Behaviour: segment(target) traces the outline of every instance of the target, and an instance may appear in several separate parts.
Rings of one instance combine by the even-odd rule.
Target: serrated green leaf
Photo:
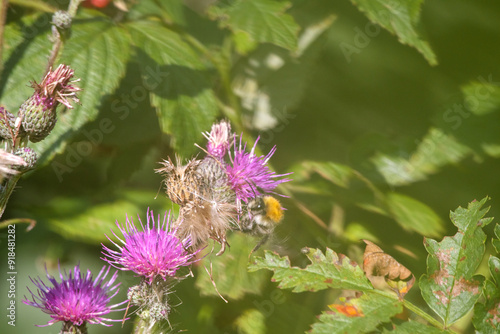
[[[291,16],[285,13],[286,9],[291,5],[287,2],[281,2],[269,0],[237,0],[227,7],[211,7],[210,12],[213,17],[220,19],[222,26],[227,27],[232,31],[236,39],[238,45],[246,45],[241,51],[248,51],[248,45],[252,45],[251,40],[263,43],[272,43],[287,49],[292,50],[297,49],[297,35],[300,27]],[[240,39],[244,37],[246,39],[244,43]],[[241,32],[247,33],[244,36]]]
[[[422,39],[419,35],[416,28],[419,22],[420,8],[424,0],[351,0],[371,21],[380,25],[392,33],[396,35],[401,43],[409,45],[416,48],[426,59],[432,65],[437,65],[437,61],[436,56],[427,42]]]
[[[451,332],[427,325],[417,321],[413,321],[409,320],[409,321],[401,323],[402,324],[395,325],[394,329],[390,331],[385,329],[383,332],[385,334],[440,334],[451,333]]]
[[[482,259],[485,249],[486,236],[482,228],[491,222],[493,218],[483,218],[490,208],[480,209],[488,199],[487,197],[482,200],[469,203],[467,210],[461,207],[450,213],[450,217],[454,225],[458,227],[458,232],[452,237],[446,237],[439,243],[432,239],[425,239],[424,245],[429,253],[427,260],[427,273],[420,278],[420,286],[423,297],[427,303],[444,321],[446,327],[454,323],[471,310],[481,294],[484,278],[479,275],[473,276]]]
[[[217,287],[217,289],[223,297],[235,300],[243,298],[247,294],[259,294],[268,276],[264,272],[252,274],[247,272],[246,268],[249,255],[255,245],[255,240],[239,233],[229,235],[228,242],[231,247],[222,255],[217,257],[212,254],[205,257],[198,268],[198,273],[196,282],[196,286],[202,295],[209,296],[218,296],[211,279],[207,273],[205,268],[212,271],[213,280]]]
[[[371,293],[367,293],[358,298],[349,299],[344,305],[328,305],[333,310],[324,312],[319,316],[319,321],[313,324],[310,333],[315,334],[321,334],[368,333],[374,331],[379,324],[391,320],[389,319],[403,310],[401,301],[377,294]],[[342,308],[347,306],[348,309]]]
[[[479,333],[490,334],[499,333],[500,331],[500,259],[496,257],[491,256],[488,262],[493,281],[486,281],[483,291],[485,298],[485,303],[477,303],[474,308],[474,315],[472,319],[475,328]]]
[[[139,49],[138,53],[146,85],[151,92],[151,102],[156,109],[162,131],[172,136],[172,145],[176,150],[178,154],[185,156],[192,153],[195,143],[201,139],[201,133],[209,129],[218,112],[216,98],[205,75],[205,67],[191,47],[182,40],[179,35],[158,24],[151,22],[136,22],[129,25],[134,43]]]
[[[254,271],[262,269],[272,270],[274,274],[271,281],[280,282],[279,288],[286,289],[293,289],[292,292],[315,291],[329,288],[340,289],[346,289],[364,291],[372,290],[373,288],[371,284],[358,264],[341,254],[339,255],[327,247],[325,255],[318,249],[308,248],[304,250],[311,263],[306,268],[291,267],[288,257],[281,257],[277,254],[266,251],[264,258],[260,257],[256,257],[253,263],[248,266],[249,271]]]
[[[444,229],[444,223],[436,213],[429,207],[423,203],[417,200],[407,196],[393,192],[388,194],[386,197],[386,202],[392,216],[398,223],[400,225],[407,230],[414,231],[424,236],[439,236]]]

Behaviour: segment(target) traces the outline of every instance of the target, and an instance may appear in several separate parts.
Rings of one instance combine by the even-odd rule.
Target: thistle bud
[[[75,93],[82,89],[72,84],[78,80],[71,81],[74,71],[68,66],[62,64],[54,71],[49,71],[40,84],[33,82],[32,86],[36,92],[26,101],[22,105],[19,112],[19,116],[22,120],[22,126],[28,136],[31,142],[38,142],[42,140],[51,132],[55,125],[57,120],[56,108],[61,103],[70,109],[74,108],[68,100],[71,99],[78,103],[79,101]]]
[[[15,127],[15,123],[16,117],[11,113],[7,110],[2,107],[0,107],[0,137],[4,139],[12,139],[12,135],[14,131]]]
[[[32,169],[33,169],[36,164],[37,160],[37,155],[35,151],[30,148],[26,147],[22,147],[24,148],[18,148],[14,153],[14,155],[19,157],[22,158],[25,164],[19,166],[15,169],[25,172]]]

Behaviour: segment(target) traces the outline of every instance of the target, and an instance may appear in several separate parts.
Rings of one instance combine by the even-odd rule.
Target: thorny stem
[[[8,0],[1,0],[0,9],[0,74],[2,73],[3,69],[3,60],[2,62],[3,56],[3,48],[4,32],[6,19],[8,4]]]

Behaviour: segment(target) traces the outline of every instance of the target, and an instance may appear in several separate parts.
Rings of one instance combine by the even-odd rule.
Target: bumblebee
[[[240,230],[245,233],[261,238],[250,254],[259,249],[269,238],[277,224],[283,219],[284,213],[280,203],[276,198],[267,195],[263,196],[257,197],[249,201],[246,206],[246,213],[240,216]]]

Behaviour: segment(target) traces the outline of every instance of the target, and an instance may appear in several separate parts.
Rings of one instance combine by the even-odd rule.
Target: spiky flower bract
[[[237,200],[247,202],[250,198],[254,198],[265,193],[271,192],[281,183],[290,181],[291,180],[283,177],[290,174],[278,174],[270,170],[267,164],[270,159],[277,149],[275,145],[266,156],[256,156],[255,149],[260,137],[258,137],[250,152],[246,152],[246,142],[243,146],[240,138],[239,146],[234,145],[234,151],[232,155],[232,164],[226,165],[226,171],[228,178],[228,182],[235,193]]]
[[[150,284],[153,282],[156,277],[160,277],[165,280],[169,277],[174,277],[176,273],[181,267],[188,266],[194,262],[194,257],[197,252],[191,253],[187,251],[191,244],[191,240],[188,238],[181,240],[176,236],[175,230],[171,230],[170,225],[170,213],[166,211],[162,224],[159,215],[155,223],[153,212],[148,210],[147,219],[145,226],[140,219],[142,231],[138,230],[131,219],[127,217],[124,225],[116,223],[120,231],[123,235],[123,239],[119,238],[113,231],[113,235],[119,240],[120,245],[108,238],[118,249],[118,251],[113,250],[103,245],[104,260],[119,270],[132,271],[141,276]]]
[[[110,301],[119,291],[118,287],[120,283],[113,285],[117,277],[117,272],[114,273],[109,280],[105,280],[110,270],[110,266],[104,266],[94,280],[89,269],[84,277],[80,270],[78,264],[68,275],[65,271],[63,274],[59,268],[61,282],[59,282],[52,276],[47,273],[46,275],[52,287],[47,286],[40,278],[30,280],[35,284],[38,289],[37,295],[28,288],[33,300],[29,300],[26,296],[22,303],[39,308],[44,312],[50,315],[52,319],[45,325],[36,325],[40,327],[48,326],[60,321],[64,322],[64,328],[78,327],[87,324],[100,324],[106,326],[112,326],[104,321],[121,321],[121,319],[115,320],[102,317],[111,312],[123,310],[124,309],[114,309],[127,301],[109,306],[107,305]]]

